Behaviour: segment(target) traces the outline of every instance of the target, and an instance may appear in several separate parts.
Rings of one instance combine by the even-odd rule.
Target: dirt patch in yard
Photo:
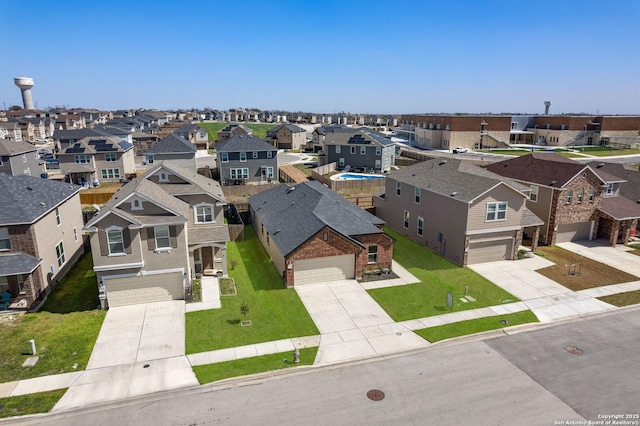
[[[546,246],[544,247],[539,247],[536,253],[556,264],[556,265],[537,270],[537,272],[554,281],[574,291],[603,286],[628,282],[637,281],[637,277],[596,261],[581,256],[569,251],[556,246]]]
[[[601,297],[597,298],[602,301],[619,307],[640,304],[640,291],[633,291],[629,292],[620,293]]]

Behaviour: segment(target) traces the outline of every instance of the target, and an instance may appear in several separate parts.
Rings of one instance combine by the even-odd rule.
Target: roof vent
[[[439,165],[442,165],[446,163],[447,161],[443,159],[443,161],[442,159],[439,163]]]
[[[457,192],[452,192],[451,195],[453,197],[457,195],[459,193]]]
[[[26,187],[27,190],[31,191],[32,189],[32,187]]]
[[[556,181],[554,180],[552,181],[551,181],[550,185],[552,186],[556,184]]]
[[[295,186],[293,186],[287,189],[287,193],[289,193],[295,190]]]
[[[45,205],[46,207],[46,203],[44,202],[40,202],[39,204],[44,207]]]
[[[279,233],[281,231],[279,229],[275,231],[272,235],[275,235]]]
[[[598,168],[604,167],[605,164],[601,162],[602,163],[598,163],[597,165],[597,169]]]

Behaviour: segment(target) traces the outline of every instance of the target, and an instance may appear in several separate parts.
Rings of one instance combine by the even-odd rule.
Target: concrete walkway
[[[537,256],[516,261],[507,261],[476,265],[470,268],[523,301],[421,318],[395,323],[367,293],[366,289],[411,284],[419,281],[394,261],[393,270],[400,278],[359,284],[351,280],[297,287],[297,291],[321,333],[320,335],[286,339],[184,356],[184,312],[220,307],[220,301],[217,277],[206,277],[203,281],[203,301],[185,306],[183,302],[162,302],[134,307],[115,308],[109,311],[86,370],[0,384],[0,397],[14,396],[65,388],[70,388],[53,410],[61,410],[198,384],[191,367],[275,353],[292,352],[296,348],[319,347],[316,364],[323,365],[426,347],[429,343],[411,331],[472,319],[496,316],[531,309],[541,322],[549,322],[617,309],[612,305],[599,301],[597,297],[640,289],[640,281],[593,288],[574,292],[538,274],[536,270],[553,264],[543,258]],[[634,275],[640,276],[640,257],[626,253],[624,247],[612,248],[597,242],[561,243],[560,246]]]

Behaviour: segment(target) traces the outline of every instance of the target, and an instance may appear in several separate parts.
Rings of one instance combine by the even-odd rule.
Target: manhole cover
[[[574,355],[581,355],[583,354],[583,350],[577,347],[571,346],[567,346],[566,349],[567,352]]]
[[[367,397],[372,400],[375,401],[380,401],[384,399],[385,398],[385,394],[381,390],[373,389],[367,392]]]

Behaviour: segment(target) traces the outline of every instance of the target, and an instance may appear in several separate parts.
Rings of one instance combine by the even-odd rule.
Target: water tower
[[[15,85],[21,89],[23,101],[23,108],[29,110],[33,110],[34,106],[32,97],[31,93],[31,89],[34,85],[33,79],[28,77],[16,77],[14,79]]]
[[[549,110],[552,103],[551,101],[545,101],[544,103],[545,107],[545,111],[544,115],[549,115]]]

